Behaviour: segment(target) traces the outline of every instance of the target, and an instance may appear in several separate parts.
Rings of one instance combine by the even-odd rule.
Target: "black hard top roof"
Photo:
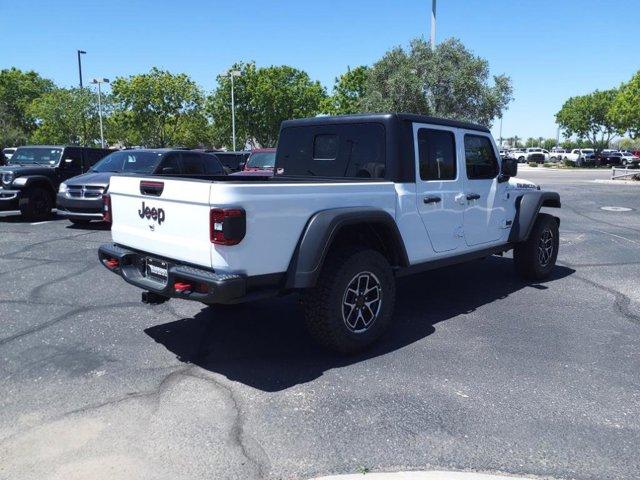
[[[438,125],[479,131],[489,133],[489,128],[474,123],[416,114],[404,113],[369,113],[365,114],[358,114],[335,116],[323,116],[283,121],[282,127],[305,126],[311,126],[327,124],[348,123],[362,123],[377,122],[386,124],[392,122],[402,121]]]

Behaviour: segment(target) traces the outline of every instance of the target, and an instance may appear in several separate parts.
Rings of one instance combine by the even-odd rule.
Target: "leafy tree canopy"
[[[488,61],[474,55],[457,39],[449,39],[441,43],[432,51],[430,45],[422,39],[416,39],[411,42],[408,51],[399,46],[391,50],[369,70],[362,105],[365,111],[391,111],[417,113],[471,121],[490,126],[495,118],[501,116],[512,98],[512,89],[509,77],[502,75],[494,76],[490,82]]]
[[[628,132],[632,137],[636,139],[640,138],[640,71],[638,71],[630,81],[621,87],[613,103],[609,114],[611,121],[615,123],[620,130]]]
[[[234,85],[237,145],[240,149],[247,143],[253,145],[258,144],[264,147],[276,146],[281,122],[288,119],[310,117],[321,113],[326,96],[326,91],[319,82],[311,80],[307,73],[289,66],[274,66],[258,69],[254,63],[239,63],[232,66],[230,70],[241,71],[241,76],[234,78]],[[226,74],[218,76],[218,86],[207,102],[207,111],[213,120],[212,136],[215,144],[221,146],[232,147],[231,96],[231,78]]]
[[[55,87],[52,81],[41,77],[38,73],[31,71],[25,72],[16,68],[0,70],[0,146],[8,146],[26,143],[29,134],[35,129],[35,121],[27,112],[28,107],[32,101],[47,92],[52,91]]]
[[[336,78],[332,95],[326,99],[324,110],[329,114],[334,115],[354,114],[362,111],[362,99],[364,95],[369,68],[365,66],[359,66],[353,69],[348,69],[346,73]]]
[[[117,78],[112,84],[113,113],[110,119],[110,125],[114,134],[129,145],[141,145],[149,147],[164,147],[179,146],[194,147],[199,145],[206,139],[207,123],[204,113],[204,94],[197,84],[185,74],[174,74],[153,67],[149,73]]]
[[[556,120],[567,136],[575,135],[581,139],[586,139],[593,148],[600,149],[606,148],[613,137],[621,132],[619,126],[611,119],[610,111],[618,92],[616,89],[597,91],[587,95],[572,97],[566,101],[561,109],[556,115]]]
[[[44,94],[32,102],[27,109],[27,113],[36,120],[37,126],[31,137],[31,142],[46,144],[67,144],[98,145],[100,141],[99,120],[96,94],[90,90],[77,88],[67,89],[60,88]],[[102,95],[103,116],[109,114],[109,96]]]

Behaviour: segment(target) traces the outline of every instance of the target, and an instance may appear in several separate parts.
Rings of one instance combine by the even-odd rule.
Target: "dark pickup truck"
[[[71,146],[25,146],[18,148],[6,166],[0,167],[0,211],[20,210],[22,215],[30,219],[39,219],[50,215],[55,203],[56,192],[63,181],[87,171],[97,162],[112,151],[110,150]]]

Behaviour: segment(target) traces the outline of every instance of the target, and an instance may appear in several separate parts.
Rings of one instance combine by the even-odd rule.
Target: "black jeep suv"
[[[26,146],[18,148],[7,165],[0,168],[0,211],[14,210],[19,209],[24,217],[31,219],[39,219],[50,215],[55,204],[56,192],[63,181],[86,172],[97,162],[112,151],[109,150],[72,146]]]

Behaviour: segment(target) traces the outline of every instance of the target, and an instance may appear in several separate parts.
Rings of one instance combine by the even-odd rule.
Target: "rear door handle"
[[[466,195],[466,199],[469,201],[477,200],[481,198],[481,195],[475,193],[471,193]]]
[[[428,196],[424,197],[423,201],[425,204],[440,203],[441,201],[441,197],[437,196]]]

